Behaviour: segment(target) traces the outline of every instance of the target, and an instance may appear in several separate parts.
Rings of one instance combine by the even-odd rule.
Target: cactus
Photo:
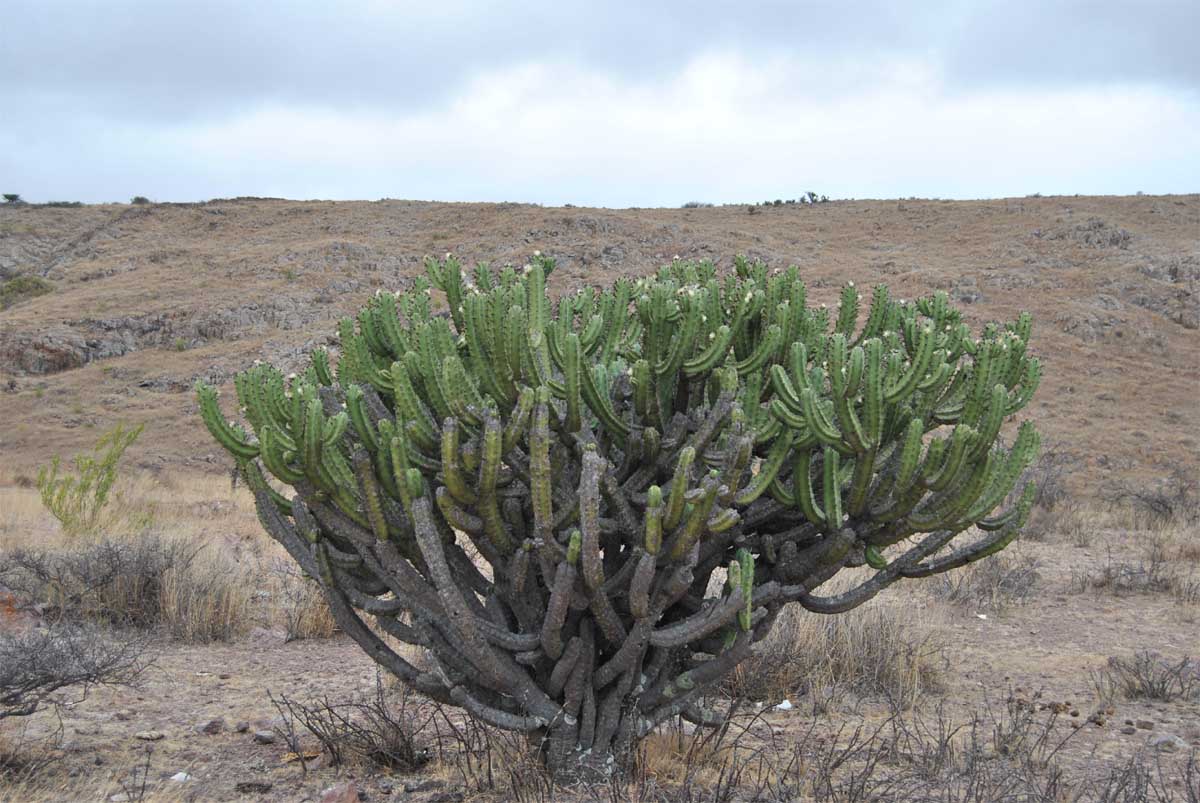
[[[552,306],[545,287],[554,262],[539,255],[522,271],[480,267],[466,274],[454,258],[427,261],[428,278],[403,295],[377,294],[356,318],[342,321],[336,371],[322,349],[298,377],[258,364],[236,378],[237,397],[248,428],[225,419],[212,388],[198,387],[202,419],[246,477],[264,527],[322,587],[337,621],[375,660],[415,689],[498,727],[531,733],[550,768],[605,767],[663,721],[680,716],[705,725],[718,721],[706,694],[763,639],[784,604],[828,614],[850,610],[899,580],[937,574],[993,554],[1016,538],[1029,510],[1032,488],[1017,488],[1038,447],[1038,434],[1026,420],[1003,446],[1002,427],[1031,400],[1041,368],[1028,349],[1029,317],[973,335],[942,292],[910,303],[877,288],[861,323],[859,290],[847,283],[835,312],[810,305],[796,269],[769,275],[765,266],[739,258],[724,278],[707,262],[676,261],[653,276],[565,294]],[[821,594],[821,587],[846,566],[870,568],[840,594]],[[414,666],[377,633],[424,649],[432,660]],[[719,592],[707,595],[715,572],[728,572]],[[448,318],[431,312],[442,297],[451,306]]]

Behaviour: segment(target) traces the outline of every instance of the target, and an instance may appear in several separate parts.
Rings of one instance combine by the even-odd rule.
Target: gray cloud
[[[1151,81],[1195,88],[1200,82],[1200,59],[1190,38],[1200,27],[1200,4],[1188,1],[1150,3],[941,2],[915,5],[870,0],[843,4],[683,2],[654,4],[634,1],[576,4],[546,0],[511,4],[462,2],[416,3],[241,2],[165,3],[154,0],[118,0],[106,3],[35,0],[9,0],[0,31],[0,89],[9,99],[38,95],[131,117],[181,119],[232,113],[263,103],[414,110],[435,103],[476,73],[527,60],[568,60],[639,83],[655,83],[704,50],[736,49],[753,57],[798,52],[846,64],[886,57],[927,59],[944,67],[955,86]]]
[[[170,2],[148,0],[7,0],[0,28],[0,180],[29,197],[98,200],[152,193],[165,200],[240,194],[343,197],[403,196],[645,204],[719,192],[721,200],[775,196],[782,180],[815,180],[839,194],[988,195],[1016,191],[1109,192],[1195,189],[1200,177],[1195,157],[1166,161],[1197,135],[1172,136],[1164,127],[1191,123],[1200,111],[1200,59],[1190,38],[1200,27],[1200,4],[1193,2],[1016,2],[949,0],[917,4],[869,0],[854,3],[734,2],[479,2]],[[991,176],[985,141],[1014,162]],[[950,167],[945,155],[952,140],[960,163]],[[1056,111],[1072,103],[1071,120]]]

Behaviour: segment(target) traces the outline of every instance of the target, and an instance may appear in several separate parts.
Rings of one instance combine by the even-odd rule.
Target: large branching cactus
[[[848,611],[898,580],[938,574],[995,553],[1016,537],[1032,501],[1032,487],[1014,491],[1038,447],[1032,423],[1021,423],[1007,448],[1001,442],[1002,425],[1028,403],[1040,379],[1039,362],[1027,353],[1031,318],[986,326],[976,339],[942,292],[910,303],[877,286],[860,328],[860,291],[848,283],[835,313],[810,306],[796,268],[774,273],[741,259],[722,280],[711,263],[675,262],[649,278],[566,294],[553,306],[545,289],[554,262],[538,255],[524,270],[476,268],[470,281],[455,258],[426,262],[430,279],[404,294],[378,293],[354,320],[342,321],[336,377],[322,349],[301,377],[258,364],[236,377],[237,398],[254,435],[223,417],[213,388],[198,387],[202,417],[216,439],[235,457],[255,496],[263,526],[323,587],[340,627],[382,665],[415,689],[499,727],[532,733],[552,768],[603,767],[668,717],[712,725],[718,713],[704,707],[714,684],[746,657],[789,602],[823,615]],[[862,567],[842,592],[822,596],[819,589],[844,567]],[[414,666],[393,645],[397,641],[423,648],[430,659]],[[445,294],[449,314],[433,314],[434,288]]]

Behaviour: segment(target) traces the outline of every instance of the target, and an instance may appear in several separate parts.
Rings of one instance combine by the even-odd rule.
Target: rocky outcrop
[[[51,374],[80,367],[94,361],[123,355],[140,349],[162,347],[189,348],[203,345],[211,341],[231,341],[276,330],[287,331],[302,328],[317,321],[337,319],[338,310],[325,290],[299,297],[279,296],[222,310],[192,313],[167,313],[99,319],[77,319],[34,331],[0,331],[0,373],[23,375]]]

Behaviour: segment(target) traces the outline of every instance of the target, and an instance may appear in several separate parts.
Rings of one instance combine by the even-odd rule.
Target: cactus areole
[[[863,321],[859,290],[846,284],[836,310],[810,306],[796,268],[776,273],[742,259],[722,278],[712,264],[677,261],[650,277],[565,294],[552,304],[545,285],[555,263],[539,254],[523,269],[477,267],[467,279],[457,259],[432,260],[409,293],[377,293],[356,317],[342,321],[336,372],[322,349],[299,377],[260,363],[235,377],[237,394],[249,431],[225,418],[212,387],[198,385],[200,409],[210,433],[232,454],[255,497],[262,525],[323,588],[337,622],[374,660],[412,687],[492,725],[532,734],[551,770],[616,767],[640,738],[671,717],[715,725],[714,685],[752,652],[787,603],[824,615],[852,610],[898,580],[938,574],[993,554],[1015,539],[1032,503],[1032,487],[1014,490],[1037,450],[1038,434],[1027,420],[1000,442],[1002,426],[1027,405],[1040,379],[1039,361],[1029,355],[1030,317],[985,326],[976,338],[943,293],[907,302],[876,286]],[[379,633],[423,649],[429,660],[412,665]],[[839,594],[820,591],[844,567],[863,567]],[[450,313],[434,314],[435,288],[443,294]]]

